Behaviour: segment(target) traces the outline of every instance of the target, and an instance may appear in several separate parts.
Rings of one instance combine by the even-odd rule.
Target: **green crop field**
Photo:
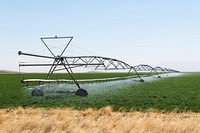
[[[85,84],[81,84],[84,89],[88,90],[89,95],[86,97],[79,97],[74,94],[46,94],[42,97],[31,97],[31,91],[25,90],[23,84],[19,82],[23,77],[28,78],[44,78],[45,74],[0,74],[0,108],[15,107],[21,106],[26,107],[68,107],[77,109],[94,108],[98,109],[109,105],[116,111],[130,111],[134,110],[141,111],[145,111],[151,109],[155,109],[160,111],[164,111],[168,112],[176,110],[178,112],[192,111],[196,112],[200,112],[200,73],[184,73],[180,76],[166,77],[164,78],[147,81],[144,83],[140,83],[134,79],[130,79],[121,81],[117,81],[98,83]],[[124,73],[89,73],[85,74],[77,74],[75,75],[77,79],[100,78],[109,77],[124,76]],[[59,77],[63,78],[67,75],[61,74],[56,74],[55,77]]]

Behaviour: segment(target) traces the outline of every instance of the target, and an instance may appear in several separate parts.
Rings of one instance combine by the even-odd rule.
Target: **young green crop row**
[[[186,73],[181,76],[164,78],[152,81],[148,81],[144,83],[136,82],[133,78],[133,82],[127,82],[126,80],[115,85],[114,82],[110,82],[94,84],[87,85],[91,88],[87,97],[79,97],[73,94],[46,94],[42,97],[31,97],[30,91],[25,91],[23,88],[24,85],[19,82],[23,77],[28,78],[43,78],[46,76],[43,74],[0,74],[0,108],[15,107],[20,106],[27,107],[31,106],[32,107],[67,107],[79,109],[92,108],[101,108],[109,105],[116,111],[133,111],[131,110],[144,111],[150,109],[154,109],[162,111],[175,111],[182,112],[189,111],[200,112],[200,86],[199,81],[200,77],[200,73]],[[108,73],[104,74],[100,73],[93,74],[80,74],[74,75],[80,79],[85,78],[97,78],[110,77],[120,76],[120,74],[112,74]],[[66,76],[67,75],[61,74],[54,75],[58,77]]]

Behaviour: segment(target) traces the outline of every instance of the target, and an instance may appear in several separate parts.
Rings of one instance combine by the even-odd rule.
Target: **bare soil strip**
[[[62,133],[86,133],[84,132],[91,133],[114,133],[118,132],[135,133],[171,133],[200,133],[200,113],[194,113],[190,112],[184,113],[178,113],[174,112],[170,113],[165,113],[153,111],[144,112],[113,112],[111,107],[106,107],[99,110],[88,109],[81,111],[70,109],[63,109],[59,108],[57,109],[53,109],[35,108],[37,109],[29,108],[20,108],[13,109],[0,109],[0,133],[28,133],[43,133],[47,132],[58,133],[64,132]]]

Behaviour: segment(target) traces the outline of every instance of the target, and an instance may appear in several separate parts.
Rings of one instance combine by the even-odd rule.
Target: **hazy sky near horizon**
[[[182,71],[200,71],[200,51],[200,0],[169,0],[165,1],[157,0],[123,0],[103,0],[99,1],[89,0],[56,0],[1,0],[0,5],[0,69],[13,70],[18,71],[19,67],[18,68],[19,61],[23,60],[23,57],[19,57],[17,53],[20,50],[24,52],[32,53],[40,48],[43,50],[43,45],[39,38],[47,36],[74,36],[72,43],[73,45],[93,52],[88,52],[88,55],[96,55],[116,58],[117,59],[122,60],[133,66],[139,64],[148,64],[154,66],[158,66],[176,69]]]

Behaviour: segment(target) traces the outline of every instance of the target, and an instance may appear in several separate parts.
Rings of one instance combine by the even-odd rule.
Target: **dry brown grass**
[[[161,113],[154,111],[150,111],[145,113],[139,112],[122,113],[120,112],[112,112],[112,110],[109,106],[99,110],[88,109],[83,111],[81,111],[70,109],[47,109],[39,108],[35,109],[31,108],[4,109],[0,110],[0,132],[3,133],[39,133],[51,132],[54,133],[58,132],[59,133],[80,133],[84,132],[91,133],[105,133],[103,132],[114,133],[122,132],[129,133],[161,133],[196,133],[200,132],[200,114],[191,112],[185,113]]]

